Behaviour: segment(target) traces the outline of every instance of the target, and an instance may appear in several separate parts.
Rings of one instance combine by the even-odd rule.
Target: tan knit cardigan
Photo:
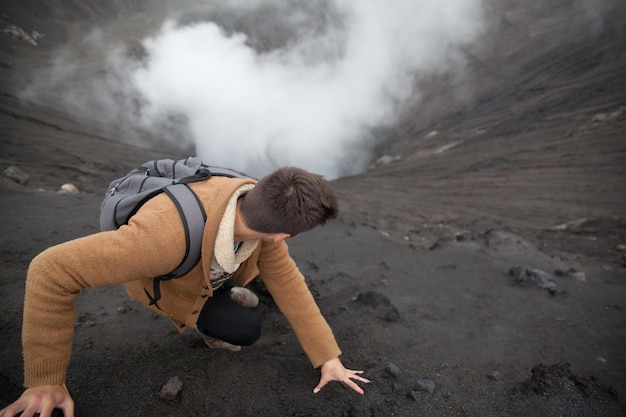
[[[65,383],[71,352],[76,314],[75,299],[84,288],[124,284],[130,296],[141,302],[156,312],[171,319],[181,332],[194,326],[205,300],[212,295],[209,279],[216,235],[229,199],[238,188],[246,184],[253,184],[254,180],[214,177],[207,181],[191,185],[206,210],[207,220],[203,236],[201,262],[185,276],[161,283],[161,300],[154,306],[148,306],[154,277],[170,272],[181,262],[186,248],[185,237],[181,219],[172,201],[165,195],[159,195],[146,203],[128,224],[115,231],[102,232],[74,240],[49,248],[32,260],[27,276],[22,339],[24,353],[25,387]],[[341,353],[330,328],[322,315],[305,283],[304,278],[289,255],[285,242],[259,244],[250,257],[235,272],[234,277],[239,285],[246,285],[260,273],[275,302],[292,326],[304,350],[315,368]]]

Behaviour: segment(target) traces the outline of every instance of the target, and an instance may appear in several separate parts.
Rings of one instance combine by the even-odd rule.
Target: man
[[[241,345],[253,344],[261,336],[258,316],[249,309],[258,303],[256,296],[244,287],[260,273],[267,288],[292,327],[314,367],[321,367],[321,377],[315,393],[330,381],[341,381],[360,394],[364,391],[353,381],[370,382],[355,371],[346,369],[338,358],[341,353],[330,328],[320,312],[294,262],[290,257],[284,240],[323,224],[338,215],[337,200],[331,186],[321,176],[293,167],[280,168],[257,182],[248,178],[216,177],[190,185],[204,206],[207,216],[202,243],[201,261],[185,276],[160,283],[160,299],[151,303],[156,297],[153,278],[171,272],[184,257],[186,246],[184,227],[173,201],[164,193],[147,201],[127,224],[114,231],[101,232],[51,247],[32,260],[27,276],[22,339],[23,345],[26,390],[17,401],[0,411],[0,417],[12,416],[24,410],[23,417],[30,417],[38,411],[42,417],[49,417],[55,407],[63,409],[66,417],[74,417],[74,403],[64,382],[70,359],[75,320],[75,299],[83,288],[124,284],[129,294],[152,310],[171,319],[181,332],[191,328],[196,330],[210,347],[238,351]]]

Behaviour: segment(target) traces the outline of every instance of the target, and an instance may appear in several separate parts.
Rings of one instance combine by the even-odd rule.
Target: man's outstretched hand
[[[60,385],[49,385],[30,388],[26,389],[22,395],[16,401],[0,411],[0,417],[13,417],[21,412],[21,417],[32,417],[37,413],[42,417],[51,417],[53,410],[56,408],[62,409],[65,417],[74,417],[74,403],[65,384]]]
[[[363,389],[352,380],[356,380],[365,383],[370,383],[370,380],[367,379],[360,376],[364,371],[358,371],[346,369],[338,358],[334,358],[324,363],[321,368],[321,376],[320,381],[313,391],[314,393],[318,393],[329,381],[339,381],[344,383],[359,394],[364,394]]]

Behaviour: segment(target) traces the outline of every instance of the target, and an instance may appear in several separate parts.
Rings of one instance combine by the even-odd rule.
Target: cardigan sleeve
[[[131,220],[129,224],[117,230],[98,233],[54,246],[44,251],[32,260],[27,273],[22,334],[24,361],[24,386],[29,387],[64,383],[70,359],[76,316],[75,300],[83,288],[120,284],[138,279],[165,274],[174,269],[182,259],[186,248],[182,223],[172,202],[161,199],[161,204],[151,204],[145,209],[141,209]]]
[[[259,269],[264,282],[271,294],[278,307],[288,320],[304,350],[315,368],[327,361],[339,356],[341,352],[330,327],[320,311],[301,273],[293,260],[289,255],[287,246],[284,241],[276,243],[263,243],[258,262]]]

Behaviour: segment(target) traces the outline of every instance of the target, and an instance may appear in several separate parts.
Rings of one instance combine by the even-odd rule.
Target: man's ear
[[[291,235],[286,233],[279,233],[274,235],[274,242],[279,242],[291,237]]]

